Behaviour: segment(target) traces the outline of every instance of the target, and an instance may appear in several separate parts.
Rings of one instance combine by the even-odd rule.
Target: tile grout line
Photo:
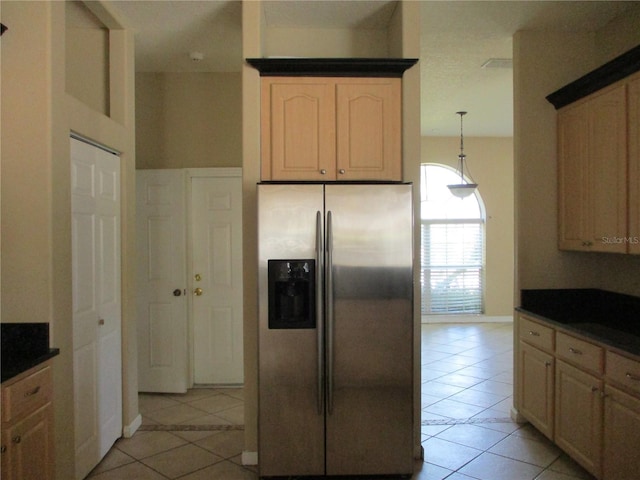
[[[475,424],[492,423],[512,423],[512,420],[508,417],[495,417],[479,418],[469,417],[471,418],[451,419],[444,419],[424,420],[421,422],[421,426],[442,425]]]
[[[244,425],[202,425],[180,424],[144,424],[139,427],[138,431],[225,431],[244,430]]]

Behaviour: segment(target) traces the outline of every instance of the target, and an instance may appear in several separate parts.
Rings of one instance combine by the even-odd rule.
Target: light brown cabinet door
[[[338,81],[336,86],[337,144],[337,180],[401,180],[401,79],[397,78],[372,79],[368,78],[351,78]]]
[[[627,212],[627,123],[626,84],[608,89],[560,111],[558,115],[559,245],[560,249],[590,251],[625,253],[628,245]]]
[[[636,79],[630,82],[628,88],[628,129],[629,153],[629,253],[640,254],[640,74]]]
[[[519,410],[522,415],[539,430],[549,438],[553,440],[554,408],[554,357],[524,342],[520,341],[518,370],[519,380],[518,384],[519,392]]]
[[[559,248],[569,250],[590,250],[585,240],[589,236],[588,229],[588,162],[587,158],[588,130],[588,109],[586,103],[567,107],[558,113],[558,166],[559,230]]]
[[[2,432],[2,478],[8,480],[46,480],[54,478],[53,430],[52,405],[48,403]]]
[[[589,189],[590,236],[587,240],[592,243],[591,247],[592,251],[625,253],[627,249],[627,178],[626,86],[621,85],[608,92],[598,96],[589,102]]]
[[[559,360],[556,362],[555,385],[555,430],[554,437],[556,444],[564,450],[575,460],[596,477],[600,477],[601,466],[603,413],[602,404],[602,381]]]
[[[607,386],[604,404],[604,420],[605,424],[604,435],[603,466],[603,479],[610,480],[636,478],[640,470],[640,455],[638,455],[638,446],[640,442],[640,399],[626,394],[617,389]]]
[[[335,179],[336,166],[335,159],[335,86],[333,80],[322,78],[268,77],[262,80],[261,107],[261,122],[262,180],[301,180],[322,181]]]

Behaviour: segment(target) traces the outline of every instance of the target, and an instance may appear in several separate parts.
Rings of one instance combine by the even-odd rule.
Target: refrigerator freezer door
[[[322,311],[317,315],[315,328],[270,329],[268,314],[268,260],[315,259],[318,236],[322,240],[323,185],[285,185],[269,184],[258,186],[259,326],[259,406],[258,404],[260,476],[286,476],[293,472],[298,475],[324,475],[324,441],[323,390],[319,385],[319,364],[322,360],[322,349],[318,349],[319,335],[322,329]],[[316,222],[318,216],[320,221],[320,233]],[[321,295],[315,302],[322,304]]]
[[[325,215],[331,217],[331,234],[332,280],[333,306],[327,305],[327,359],[331,397],[327,400],[329,407],[326,422],[326,475],[354,475],[411,473],[413,466],[412,429],[413,421],[412,350],[413,346],[412,197],[410,185],[336,185],[326,185]]]

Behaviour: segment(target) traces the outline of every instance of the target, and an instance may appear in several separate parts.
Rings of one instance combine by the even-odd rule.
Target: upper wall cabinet
[[[330,181],[335,180],[402,180],[401,131],[401,80],[396,78],[332,78],[264,77],[262,81],[262,106],[261,145],[262,157],[261,174],[262,180]]]
[[[628,141],[629,167],[628,171],[629,177],[629,231],[630,241],[628,246],[629,253],[640,254],[640,78],[637,74],[628,84]]]
[[[610,90],[596,94],[578,103],[566,107],[558,112],[558,157],[559,201],[559,245],[560,249],[625,253],[628,245],[615,239],[628,237],[627,220],[627,172],[626,85],[620,85]]]
[[[559,249],[568,250],[640,254],[640,72],[634,72],[640,63],[640,46],[547,97],[558,109],[558,188]]]
[[[261,180],[266,181],[402,181],[402,72],[416,61],[410,59],[373,61],[364,59],[285,60],[255,59],[248,62],[260,69],[262,75],[261,110]]]

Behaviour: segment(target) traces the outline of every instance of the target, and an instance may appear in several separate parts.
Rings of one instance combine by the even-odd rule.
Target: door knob
[[[194,291],[194,295],[199,296],[201,296],[203,294],[203,290],[200,288],[196,288]]]
[[[180,289],[176,289],[173,291],[173,295],[177,297],[181,295],[181,293],[182,293]]]

